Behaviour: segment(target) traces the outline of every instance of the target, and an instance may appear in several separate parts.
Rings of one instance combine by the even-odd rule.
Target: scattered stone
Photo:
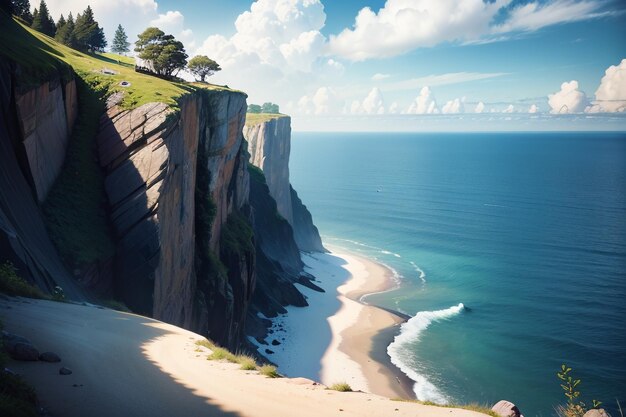
[[[277,340],[275,339],[271,342],[273,346],[276,346],[281,344],[282,343]]]
[[[274,354],[275,352],[269,349],[265,349],[265,352],[268,354]]]
[[[610,417],[610,415],[603,409],[591,409],[585,413],[583,417]]]
[[[62,361],[61,360],[61,359],[56,353],[52,352],[44,352],[39,355],[39,360],[41,361],[54,363]]]
[[[68,375],[72,374],[72,370],[66,367],[61,367],[59,370],[59,374],[62,375]]]
[[[514,404],[510,402],[505,400],[501,400],[492,407],[492,411],[499,415],[503,417],[523,417],[519,409]]]
[[[39,358],[39,351],[31,344],[18,342],[13,345],[11,351],[9,352],[11,357],[14,359],[22,361],[37,361]]]

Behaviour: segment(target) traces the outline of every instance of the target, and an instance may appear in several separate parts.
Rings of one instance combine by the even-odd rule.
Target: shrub
[[[241,366],[240,369],[243,370],[255,370],[257,369],[257,365],[255,359],[247,355],[238,355],[236,358],[238,362]]]
[[[208,361],[209,360],[224,360],[224,359],[230,362],[236,363],[237,361],[235,355],[231,353],[231,352],[224,348],[215,346],[211,349],[212,353],[207,356]]]
[[[269,378],[280,378],[281,376],[277,371],[276,367],[275,366],[266,364],[258,368],[259,373]]]
[[[328,389],[337,391],[342,392],[351,392],[353,391],[349,384],[345,383],[346,382],[342,382],[340,383],[336,383],[330,386]]]
[[[8,261],[1,265],[0,266],[0,292],[13,296],[20,296],[32,298],[44,299],[48,298],[41,290],[26,281],[17,275],[17,270],[12,263]]]
[[[588,408],[584,402],[578,399],[581,394],[577,387],[581,384],[581,379],[575,379],[571,373],[573,369],[562,363],[560,372],[557,372],[557,376],[561,382],[561,386],[567,399],[567,404],[564,406],[561,405],[556,408],[557,414],[562,417],[582,417],[588,410]],[[592,408],[598,408],[602,403],[594,399],[592,401]]]

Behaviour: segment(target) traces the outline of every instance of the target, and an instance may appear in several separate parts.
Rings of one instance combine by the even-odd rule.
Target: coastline
[[[337,298],[341,304],[340,309],[327,319],[331,329],[331,342],[325,352],[321,362],[322,367],[320,373],[322,383],[329,385],[339,382],[347,382],[353,389],[369,392],[391,398],[415,399],[412,389],[413,381],[393,365],[385,349],[393,340],[399,331],[399,325],[407,320],[407,316],[368,304],[363,300],[369,295],[389,291],[398,287],[398,283],[393,277],[393,273],[388,267],[358,255],[346,253],[339,248],[331,247],[331,255],[344,260],[343,268],[348,271],[350,278],[337,288]]]

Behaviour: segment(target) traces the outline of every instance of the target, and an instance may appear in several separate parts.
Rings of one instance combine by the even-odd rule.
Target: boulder
[[[506,400],[501,400],[492,407],[492,411],[503,417],[523,417],[520,412],[516,405]]]
[[[9,352],[11,357],[14,359],[22,361],[37,361],[39,358],[39,352],[32,344],[19,342],[14,344],[11,351]]]
[[[56,353],[52,352],[44,352],[39,355],[39,360],[41,361],[54,363],[62,361],[61,360],[61,359]]]
[[[66,367],[61,367],[59,370],[59,374],[62,375],[71,375],[73,371]]]
[[[585,413],[583,417],[610,417],[610,413],[609,415],[604,409],[591,409]]]

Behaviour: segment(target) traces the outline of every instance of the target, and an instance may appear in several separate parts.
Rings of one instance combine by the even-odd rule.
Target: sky
[[[123,24],[131,42],[148,26],[156,26],[182,40],[190,57],[201,54],[216,60],[223,69],[208,80],[247,92],[249,103],[275,102],[283,113],[291,114],[294,130],[626,130],[626,3],[622,0],[236,0],[220,1],[90,0],[95,15],[110,41],[118,24]],[[47,4],[55,20],[62,13],[82,11],[85,0],[48,0]]]

